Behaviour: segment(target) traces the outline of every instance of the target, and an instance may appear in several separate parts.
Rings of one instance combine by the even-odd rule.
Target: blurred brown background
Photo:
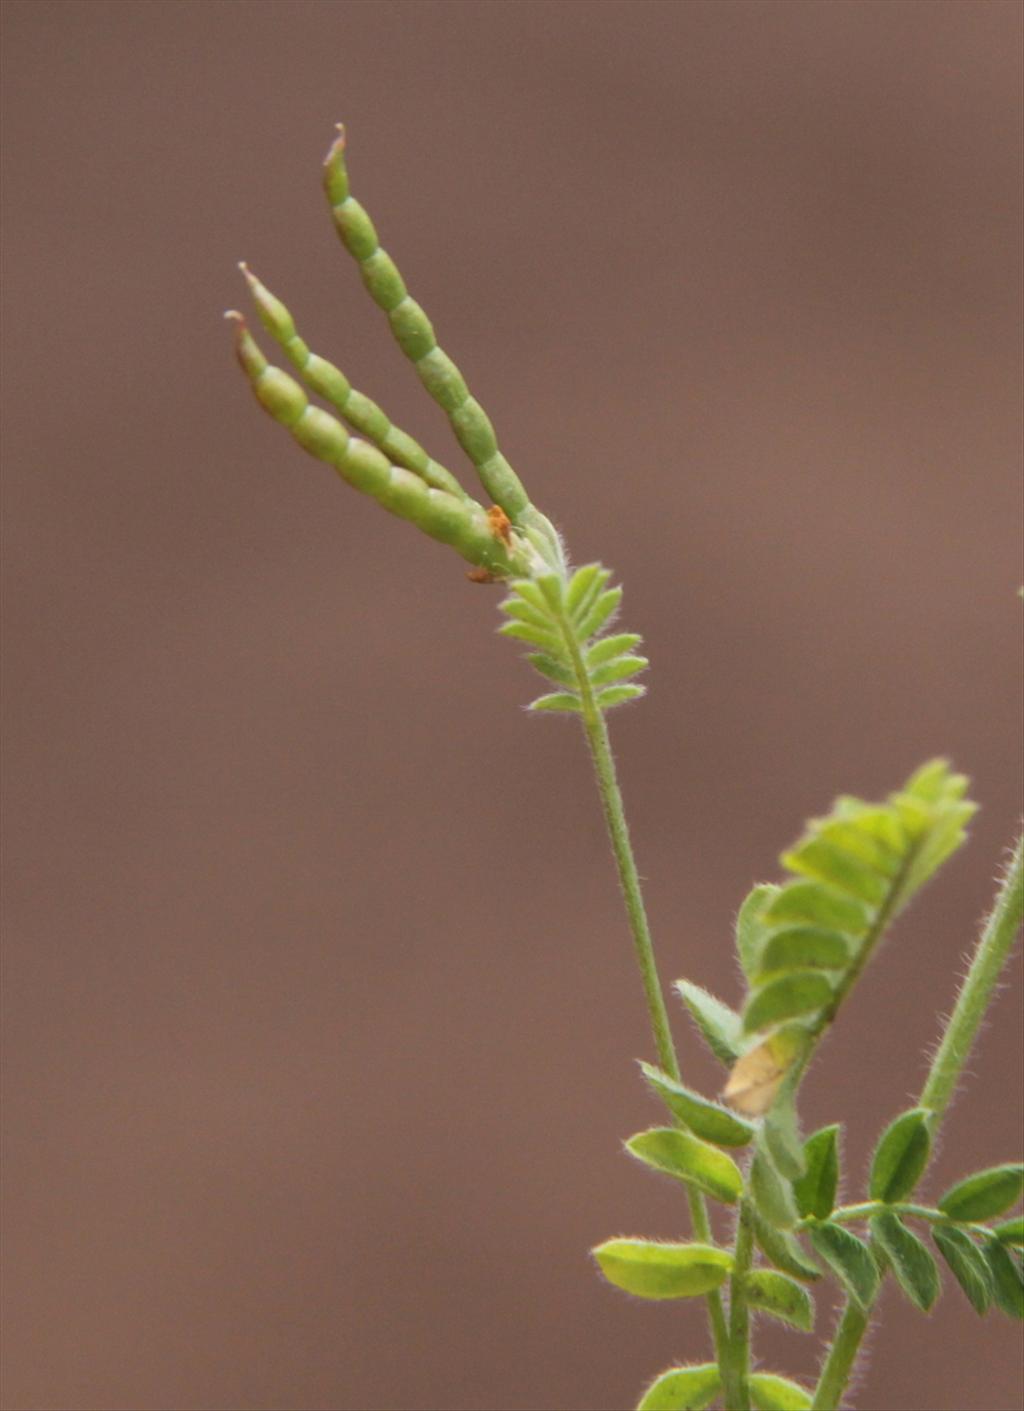
[[[644,632],[655,667],[649,701],[616,717],[614,731],[666,979],[684,972],[735,999],[730,919],[749,884],[777,874],[776,854],[840,790],[879,796],[939,751],[970,772],[983,807],[969,848],[899,928],[806,1085],[807,1125],[844,1117],[849,1193],[858,1193],[878,1128],[914,1094],[1019,808],[1020,8],[1016,3],[81,3],[7,0],[6,23],[7,911],[6,1400],[8,1411],[278,1408],[596,1411],[630,1406],[650,1374],[705,1347],[702,1306],[643,1306],[601,1285],[586,1250],[612,1233],[681,1233],[681,1197],[622,1156],[620,1140],[657,1117],[632,1062],[651,1053],[644,1012],[582,745],[570,723],[522,714],[536,682],[494,629],[496,593],[467,586],[459,560],[335,482],[258,412],[234,365],[220,311],[243,298],[234,262],[244,256],[288,301],[308,338],[452,464],[459,457],[334,238],[318,184],[333,121],[349,123],[354,184],[539,500],[567,530],[577,560],[602,556],[628,585],[626,625]],[[929,1323],[889,1292],[858,1395],[861,1408],[1019,1407],[1016,1330],[948,1290]],[[1003,994],[927,1187],[1015,1153],[1022,1123],[1017,995]],[[759,1344],[770,1366],[810,1376],[812,1341],[764,1326]],[[683,1061],[696,1084],[719,1079],[679,1016]]]

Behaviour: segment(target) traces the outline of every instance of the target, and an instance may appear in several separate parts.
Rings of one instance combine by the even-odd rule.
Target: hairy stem
[[[936,1124],[944,1114],[951,1100],[1004,966],[1010,953],[1024,914],[1024,839],[1018,841],[960,994],[932,1063],[918,1104],[932,1113]]]
[[[573,629],[563,621],[562,634],[571,659],[582,706],[581,718],[590,753],[642,981],[655,1048],[661,1068],[677,1080],[681,1076],[659,975],[648,921],[605,718],[595,700],[593,688]],[[717,1358],[721,1367],[728,1358],[728,1334],[721,1294],[716,1288],[705,1296]],[[703,1194],[688,1186],[688,1201],[694,1233],[700,1241],[714,1240]]]
[[[1016,938],[1024,912],[1024,837],[1018,840],[977,946],[967,975],[924,1084],[918,1105],[931,1112],[933,1138],[952,1098]],[[859,1347],[870,1322],[873,1304],[863,1310],[849,1301],[839,1323],[813,1399],[813,1411],[836,1411],[854,1366]]]
[[[731,1411],[751,1411],[748,1381],[750,1366],[750,1351],[749,1346],[750,1320],[746,1289],[746,1278],[752,1263],[754,1248],[752,1211],[745,1199],[740,1206],[734,1253],[734,1264],[730,1285],[730,1301],[729,1338],[726,1361],[720,1365],[727,1404]]]
[[[812,1404],[812,1411],[836,1411],[853,1370],[862,1340],[870,1321],[870,1310],[863,1309],[851,1299],[846,1304],[821,1373]]]

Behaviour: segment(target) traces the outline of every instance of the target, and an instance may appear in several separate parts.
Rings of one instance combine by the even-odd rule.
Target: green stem
[[[834,1411],[838,1407],[852,1372],[870,1317],[870,1310],[862,1309],[854,1300],[848,1300],[835,1334],[814,1395],[811,1411]]]
[[[661,1068],[678,1081],[680,1071],[656,962],[651,935],[605,718],[597,704],[575,632],[563,621],[561,630],[572,663],[582,707],[581,718],[589,747],[607,830],[616,866],[646,1000],[656,1052]],[[705,1296],[719,1366],[728,1358],[728,1334],[721,1294],[716,1288]],[[703,1195],[691,1187],[686,1188],[694,1233],[699,1240],[711,1243],[713,1235]]]
[[[989,1227],[978,1223],[953,1220],[941,1210],[908,1202],[897,1202],[870,1201],[838,1208],[827,1217],[830,1223],[851,1223],[869,1220],[879,1214],[891,1212],[937,1225],[952,1225],[975,1234],[978,1238],[991,1238],[993,1233]],[[808,1228],[817,1223],[813,1217],[800,1222],[800,1228]]]
[[[1024,839],[1018,841],[965,981],[922,1090],[919,1105],[933,1113],[936,1126],[948,1107],[1004,966],[1010,953],[1024,914]]]
[[[730,1287],[729,1341],[726,1361],[721,1366],[726,1402],[731,1411],[750,1411],[750,1403],[748,1379],[750,1367],[749,1340],[750,1320],[746,1289],[746,1279],[752,1264],[754,1248],[752,1210],[745,1199],[740,1206]]]
[[[1016,938],[1024,912],[1024,837],[1018,840],[990,914],[979,939],[971,965],[931,1065],[917,1105],[931,1111],[933,1139],[952,1098]],[[862,1339],[869,1325],[873,1303],[864,1310],[849,1302],[841,1318],[812,1403],[813,1411],[836,1411],[851,1374]]]

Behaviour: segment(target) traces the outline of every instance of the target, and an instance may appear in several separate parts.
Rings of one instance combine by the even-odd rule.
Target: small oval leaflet
[[[637,1411],[703,1411],[717,1395],[721,1385],[721,1377],[716,1363],[702,1364],[671,1368],[659,1375],[647,1389],[637,1407]]]
[[[902,1200],[913,1191],[923,1172],[928,1160],[930,1149],[929,1112],[915,1108],[901,1114],[888,1127],[878,1142],[872,1161],[869,1183],[869,1193],[872,1199],[892,1203]]]
[[[1024,1246],[1024,1217],[1018,1216],[1001,1223],[994,1228],[994,1233],[997,1239],[1002,1243],[1020,1247]]]
[[[796,881],[786,885],[769,904],[764,913],[764,920],[773,927],[785,924],[814,926],[854,936],[864,935],[868,928],[868,916],[862,904],[815,881]]]
[[[761,975],[768,975],[772,972],[811,968],[828,969],[844,969],[850,961],[849,944],[840,933],[812,927],[795,927],[772,933],[761,949],[759,970]]]
[[[823,1008],[831,1001],[833,994],[832,987],[825,975],[816,970],[792,970],[768,981],[753,992],[744,1012],[743,1023],[746,1032],[755,1032]]]
[[[993,1293],[996,1304],[1008,1316],[1017,1319],[1024,1318],[1024,1278],[1018,1265],[1006,1247],[996,1240],[986,1241],[983,1252],[993,1278]]]
[[[1024,1165],[1014,1163],[988,1169],[971,1175],[950,1188],[938,1202],[938,1208],[953,1220],[967,1222],[983,1221],[1008,1210],[1018,1202],[1024,1189]]]
[[[806,1254],[795,1236],[771,1225],[755,1209],[753,1213],[754,1238],[757,1246],[773,1266],[804,1282],[813,1283],[821,1278],[821,1270]]]
[[[990,1306],[993,1298],[993,1283],[992,1274],[984,1255],[965,1232],[954,1227],[935,1226],[932,1230],[932,1238],[966,1297],[979,1315],[984,1315]]]
[[[760,959],[762,948],[770,931],[763,919],[763,913],[767,905],[782,890],[777,884],[760,884],[753,888],[742,904],[735,923],[735,937],[737,952],[746,976],[750,979],[762,968]]]
[[[870,1223],[873,1236],[888,1257],[898,1282],[910,1300],[924,1312],[928,1312],[939,1295],[941,1286],[936,1264],[928,1249],[903,1223],[895,1213],[887,1212],[872,1219]]]
[[[804,1145],[805,1174],[794,1182],[794,1195],[801,1216],[825,1219],[833,1211],[838,1183],[839,1168],[838,1151],[838,1125],[831,1125],[818,1130],[807,1139]]]
[[[606,1279],[615,1286],[639,1297],[658,1300],[702,1295],[720,1286],[728,1276],[733,1264],[733,1257],[724,1250],[705,1244],[666,1243],[640,1239],[612,1239],[595,1248],[593,1253]]]
[[[791,1185],[776,1168],[767,1151],[759,1147],[751,1164],[748,1178],[751,1197],[758,1214],[771,1225],[780,1230],[791,1230],[797,1223],[799,1217],[793,1198]]]
[[[742,1173],[734,1161],[723,1152],[694,1136],[677,1128],[653,1128],[630,1138],[625,1145],[630,1154],[657,1170],[694,1185],[712,1197],[727,1203],[735,1203],[744,1190]]]
[[[675,983],[675,987],[708,1046],[716,1057],[725,1064],[732,1064],[739,1055],[742,1044],[742,1023],[739,1015],[723,1002],[697,984],[686,980],[680,980]]]
[[[842,1227],[829,1221],[810,1227],[808,1233],[813,1248],[830,1267],[860,1306],[866,1309],[870,1304],[878,1287],[878,1269],[868,1247],[856,1236]]]
[[[745,1281],[747,1297],[750,1303],[777,1319],[806,1332],[812,1331],[814,1319],[814,1305],[810,1295],[801,1285],[785,1275],[774,1270],[759,1268],[750,1271]]]
[[[721,1146],[740,1147],[749,1143],[755,1132],[754,1126],[719,1104],[694,1092],[652,1065],[642,1061],[639,1066],[647,1082],[675,1116],[679,1117],[694,1134],[704,1140]]]

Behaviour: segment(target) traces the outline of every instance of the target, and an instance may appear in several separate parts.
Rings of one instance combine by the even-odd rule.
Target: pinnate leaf
[[[832,1125],[820,1129],[811,1135],[804,1144],[805,1172],[794,1184],[794,1196],[801,1216],[826,1219],[834,1208],[839,1176],[838,1125]]]
[[[625,1144],[629,1153],[652,1168],[693,1185],[708,1195],[726,1203],[735,1203],[743,1189],[743,1177],[737,1165],[728,1155],[693,1135],[676,1128],[664,1127],[651,1129],[630,1138]]]
[[[637,1407],[637,1411],[702,1411],[713,1401],[721,1386],[721,1378],[716,1362],[671,1368],[659,1375],[647,1389]]]
[[[872,1199],[889,1203],[901,1201],[912,1192],[924,1171],[930,1152],[929,1112],[915,1108],[901,1114],[892,1122],[880,1138],[873,1156],[869,1180],[869,1193]]]
[[[938,1201],[938,1208],[951,1219],[962,1222],[984,1221],[1013,1207],[1020,1200],[1024,1184],[1024,1165],[1016,1163],[992,1168],[973,1174],[950,1188]]]
[[[873,1218],[870,1223],[873,1236],[888,1258],[898,1282],[911,1301],[924,1312],[928,1312],[939,1295],[941,1285],[935,1260],[921,1240],[908,1229],[894,1212],[886,1212]]]
[[[878,1270],[869,1248],[856,1236],[841,1226],[829,1221],[810,1226],[808,1233],[813,1248],[838,1277],[853,1298],[861,1307],[866,1308],[873,1298],[878,1286]]]
[[[615,1286],[639,1297],[658,1300],[702,1295],[721,1285],[728,1276],[733,1262],[731,1254],[713,1246],[702,1244],[665,1243],[640,1239],[612,1239],[595,1248],[593,1253],[606,1279]]]

